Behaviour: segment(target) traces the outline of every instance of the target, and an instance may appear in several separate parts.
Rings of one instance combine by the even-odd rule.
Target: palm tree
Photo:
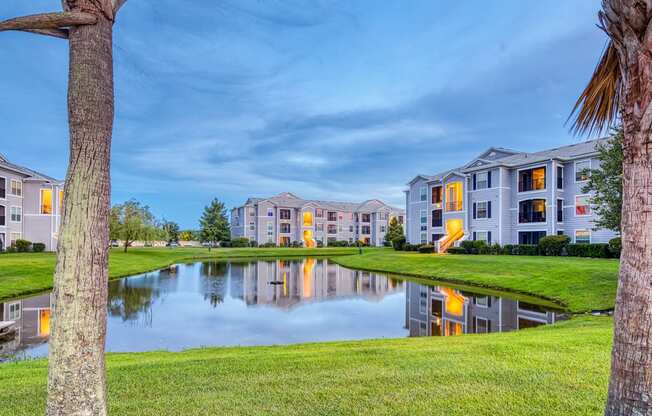
[[[126,0],[62,0],[63,11],[14,18],[0,23],[0,30],[19,30],[67,39],[70,47],[69,59],[68,104],[70,139],[70,160],[65,184],[63,217],[58,246],[57,264],[54,281],[54,311],[49,344],[48,396],[46,408],[47,415],[106,415],[106,383],[104,355],[106,327],[109,233],[108,227],[110,178],[109,165],[114,113],[112,34],[116,14]]]
[[[615,325],[611,372],[605,415],[652,415],[652,409],[652,29],[652,4],[645,0],[603,0],[599,15],[600,27],[610,36],[610,41],[590,81],[578,100],[573,111],[576,115],[574,130],[581,133],[600,132],[612,125],[620,118],[624,131],[622,234],[622,249],[620,274],[615,313]]]

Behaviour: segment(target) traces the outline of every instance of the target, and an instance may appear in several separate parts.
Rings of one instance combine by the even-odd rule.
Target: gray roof
[[[295,208],[301,208],[309,204],[313,204],[321,208],[337,211],[354,212],[358,211],[367,212],[374,212],[383,208],[395,211],[404,212],[404,209],[390,206],[380,200],[374,199],[361,202],[352,202],[330,201],[303,199],[289,192],[285,192],[269,198],[248,198],[246,205],[250,205],[257,204],[262,201],[268,201],[275,205],[284,207]]]
[[[62,181],[31,169],[11,163],[7,159],[4,155],[0,154],[0,168],[12,171],[16,173],[21,174],[26,178],[23,179],[30,180],[36,180],[55,183],[64,183]]]

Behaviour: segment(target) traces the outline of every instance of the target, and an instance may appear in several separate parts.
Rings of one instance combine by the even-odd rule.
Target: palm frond
[[[621,97],[621,76],[617,52],[613,42],[610,42],[604,52],[589,82],[576,102],[567,122],[574,118],[570,129],[575,134],[584,134],[601,133],[613,126],[618,116],[619,105]]]

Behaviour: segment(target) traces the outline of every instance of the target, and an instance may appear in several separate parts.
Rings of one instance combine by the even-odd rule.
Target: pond
[[[290,260],[261,260],[178,264],[167,269],[109,282],[107,352],[124,352],[163,350],[177,351],[189,348],[209,346],[266,345],[308,342],[420,336],[440,336],[507,331],[553,323],[561,317],[558,311],[494,293],[486,294],[444,286],[438,283],[424,284],[382,274],[348,269],[325,259],[306,258]],[[50,330],[51,295],[45,294],[28,298],[0,303],[0,323],[14,322],[12,333],[0,337],[0,361],[15,360],[47,356],[47,342]]]

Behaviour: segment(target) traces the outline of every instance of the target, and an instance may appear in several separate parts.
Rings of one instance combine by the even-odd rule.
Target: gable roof
[[[284,192],[275,196],[267,198],[248,198],[246,204],[257,204],[261,202],[269,202],[275,205],[292,208],[302,208],[308,206],[313,206],[336,211],[354,212],[359,211],[376,211],[381,209],[395,211],[403,212],[404,210],[400,208],[396,208],[388,205],[382,201],[375,199],[360,202],[322,201],[324,200],[309,200],[303,199],[289,192]]]
[[[24,180],[32,180],[49,182],[58,184],[62,184],[64,182],[52,177],[28,168],[14,164],[8,161],[4,155],[0,154],[0,168],[12,171],[19,174],[24,176]]]

